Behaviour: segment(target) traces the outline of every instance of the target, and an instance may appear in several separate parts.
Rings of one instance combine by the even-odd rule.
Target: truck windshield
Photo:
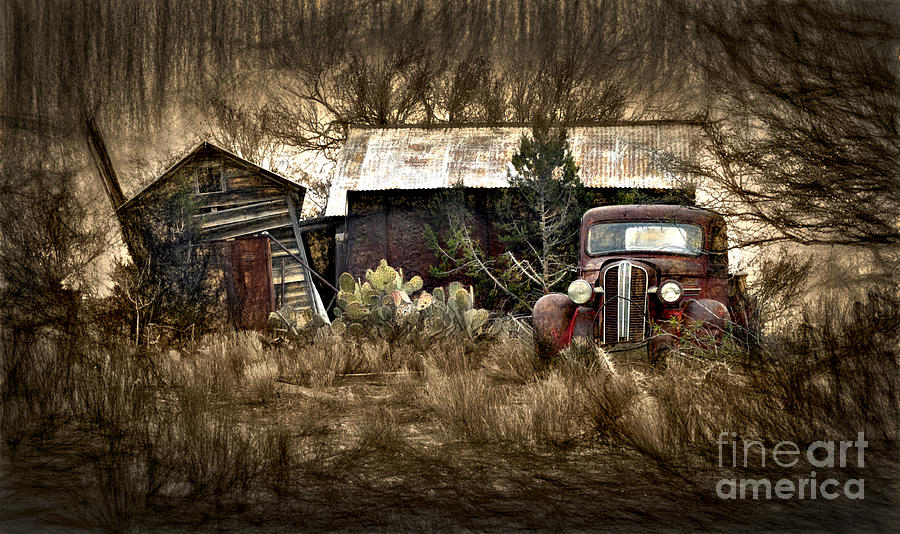
[[[699,226],[688,224],[652,222],[627,222],[623,223],[599,223],[590,227],[586,245],[588,254],[595,255],[617,252],[638,251],[665,252],[680,254],[699,255],[702,250],[702,231]]]

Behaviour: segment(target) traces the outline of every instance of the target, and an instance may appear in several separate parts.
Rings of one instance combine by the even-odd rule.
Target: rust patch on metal
[[[560,293],[551,293],[540,298],[533,308],[532,317],[534,332],[534,339],[537,351],[542,357],[551,357],[567,346],[570,340],[567,335],[574,314],[577,306],[568,296]]]

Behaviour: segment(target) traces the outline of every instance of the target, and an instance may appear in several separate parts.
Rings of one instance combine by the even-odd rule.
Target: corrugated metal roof
[[[447,188],[461,182],[467,187],[506,188],[511,158],[518,148],[522,135],[531,133],[528,127],[511,126],[507,127],[469,127],[427,128],[415,127],[351,129],[336,166],[325,216],[345,215],[347,191]],[[567,127],[570,146],[584,184],[589,187],[630,188],[672,188],[675,184],[673,175],[662,168],[661,162],[670,157],[688,158],[697,150],[698,126],[688,123],[641,123],[628,125]]]

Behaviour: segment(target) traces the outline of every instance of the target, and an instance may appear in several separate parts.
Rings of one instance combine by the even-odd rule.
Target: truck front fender
[[[571,333],[570,328],[577,306],[567,295],[559,293],[553,293],[542,296],[535,304],[532,313],[532,317],[534,332],[534,342],[538,354],[543,357],[552,357],[569,344],[571,340]]]
[[[709,334],[718,338],[725,332],[727,324],[731,320],[727,306],[719,301],[711,299],[698,299],[689,302],[685,305],[683,315],[685,318],[700,324]]]

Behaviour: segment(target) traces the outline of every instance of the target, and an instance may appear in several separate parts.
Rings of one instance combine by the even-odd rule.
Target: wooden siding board
[[[257,188],[265,186],[271,182],[260,176],[246,173],[246,171],[230,173],[225,176],[226,185],[228,191],[232,191]]]
[[[287,214],[288,207],[283,198],[276,200],[250,204],[220,211],[196,215],[196,219],[204,230],[217,228],[278,215],[283,215]]]
[[[284,279],[285,284],[306,282],[306,277],[301,273],[287,274],[286,272]],[[273,284],[281,284],[281,275],[279,271],[273,271]]]
[[[272,258],[283,258],[287,261],[295,261],[291,259],[290,254],[298,255],[299,252],[296,248],[288,247],[288,251],[284,251],[279,247],[275,246],[272,251]]]
[[[230,175],[239,183],[238,189],[245,189],[245,185],[252,187],[251,182],[263,187],[274,187],[276,192],[293,191],[301,200],[305,195],[305,190],[303,186],[274,173],[210,143],[204,142],[196,147],[167,170],[156,180],[146,186],[118,209],[126,208],[136,203],[142,202],[147,193],[171,181],[175,177],[188,175],[198,168],[204,166],[217,166],[225,169],[224,176],[227,180]]]
[[[288,214],[282,214],[258,219],[231,225],[227,225],[213,229],[204,233],[204,239],[209,240],[218,240],[229,239],[256,234],[264,231],[268,231],[290,225],[290,220]]]
[[[248,188],[237,191],[228,191],[221,193],[215,193],[199,194],[195,196],[195,203],[199,209],[218,208],[222,208],[226,209],[252,203],[274,200],[279,200],[283,198],[283,192],[276,187],[267,187],[260,187]]]
[[[311,309],[306,293],[296,295],[291,293],[286,294],[283,300],[283,305],[298,310]]]
[[[301,282],[306,280],[306,276],[305,269],[295,264],[295,266],[291,266],[285,263],[284,274],[285,283]],[[281,284],[282,270],[280,267],[280,258],[273,258],[273,283]]]
[[[297,247],[293,246],[294,237],[292,225],[289,223],[283,227],[276,228],[269,231],[270,235],[281,242],[288,248],[293,250]],[[273,244],[273,252],[282,250],[281,248]]]

